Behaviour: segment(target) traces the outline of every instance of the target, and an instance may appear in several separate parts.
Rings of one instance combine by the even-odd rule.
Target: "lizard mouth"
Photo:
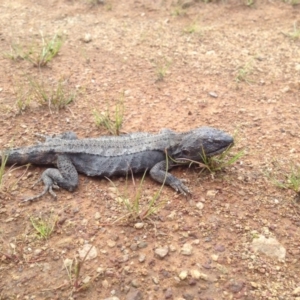
[[[230,149],[234,144],[235,143],[232,143],[224,147],[218,149],[218,150],[207,153],[205,153],[205,155],[211,157],[222,153]]]

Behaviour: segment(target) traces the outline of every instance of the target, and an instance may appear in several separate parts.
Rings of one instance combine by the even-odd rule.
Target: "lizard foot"
[[[35,196],[27,198],[21,201],[22,202],[30,202],[36,200],[40,198],[48,192],[49,192],[56,200],[57,196],[53,190],[54,189],[59,189],[59,188],[56,184],[53,184],[49,185],[45,186],[45,187],[42,193],[39,194]]]
[[[185,196],[190,195],[191,195],[191,191],[182,183],[184,182],[176,178],[177,179],[173,181],[170,185],[176,192],[179,192]]]

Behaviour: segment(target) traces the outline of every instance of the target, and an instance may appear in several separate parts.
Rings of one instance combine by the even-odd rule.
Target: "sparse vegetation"
[[[78,260],[76,257],[73,261],[73,259],[65,259],[63,263],[68,275],[70,282],[73,287],[71,294],[76,293],[85,289],[88,285],[88,283],[84,284],[85,283],[80,282],[80,273],[85,262],[88,256],[88,255],[94,246],[91,246],[87,252],[82,260]]]
[[[157,77],[156,82],[163,81],[167,73],[170,66],[171,62],[166,59],[164,59],[163,62],[159,62],[155,63],[156,67],[156,73]]]
[[[250,61],[245,64],[245,65],[238,68],[236,77],[235,78],[236,81],[239,82],[245,82],[249,84],[253,82],[253,81],[250,77],[253,71],[253,67],[251,61]]]
[[[44,239],[48,239],[52,233],[56,225],[58,217],[57,216],[53,216],[52,212],[48,218],[41,217],[35,218],[37,217],[30,217],[30,220],[32,225],[37,232],[37,233],[39,237]]]
[[[234,154],[232,154],[232,148],[230,147],[220,154],[215,156],[209,157],[206,156],[204,152],[202,155],[203,163],[199,164],[201,168],[202,166],[210,172],[212,173],[223,170],[225,168],[233,164],[237,161],[243,156],[244,156],[244,151],[242,150]]]
[[[26,88],[20,84],[18,84],[18,87],[15,92],[17,97],[16,104],[19,113],[23,111],[30,106],[30,102],[34,101],[42,105],[48,105],[50,112],[52,108],[58,110],[64,108],[74,100],[76,96],[76,92],[71,92],[67,87],[67,80],[60,79],[58,82],[51,83],[47,83],[41,80],[34,79],[29,77],[27,82],[25,84]]]
[[[220,171],[229,166],[233,164],[238,160],[244,155],[244,151],[242,150],[236,153],[237,154],[232,154],[232,148],[228,147],[225,151],[218,155],[210,157],[206,156],[204,152],[201,154],[202,160],[202,162],[195,161],[187,159],[180,159],[178,160],[179,164],[182,163],[190,162],[190,164],[194,164],[198,165],[201,169],[200,173],[207,169],[210,173],[214,173]]]
[[[120,135],[120,132],[123,124],[124,116],[124,106],[123,97],[122,97],[115,106],[114,119],[111,117],[111,113],[109,108],[108,106],[105,112],[103,112],[99,113],[98,111],[94,110],[93,112],[95,120],[97,126],[102,127],[103,127],[109,131],[112,135]]]
[[[296,5],[300,4],[300,0],[283,0],[284,3],[287,3],[293,5],[293,6]]]
[[[5,57],[15,60],[20,59],[26,60],[32,63],[36,67],[43,67],[47,65],[55,56],[57,56],[63,44],[63,39],[60,35],[56,34],[50,39],[46,40],[41,32],[41,45],[32,45],[27,47],[18,45],[12,45],[10,52],[4,54]]]
[[[293,31],[289,33],[285,34],[283,34],[295,40],[299,39],[300,37],[300,28],[298,28],[297,22],[294,22],[293,27]]]
[[[273,184],[280,188],[284,189],[288,189],[293,191],[298,195],[296,196],[300,196],[300,167],[293,164],[290,168],[290,172],[286,172],[280,171],[283,169],[276,165],[276,169],[277,170],[273,171],[273,175],[268,174],[268,176]]]
[[[1,157],[0,173],[0,192],[2,191],[3,179],[5,170],[6,162],[7,164],[8,155],[4,154],[5,153],[0,153]]]
[[[137,190],[135,192],[133,199],[131,199],[127,192],[123,196],[118,190],[118,195],[117,200],[119,204],[123,205],[126,209],[128,213],[115,220],[112,224],[117,223],[125,219],[134,221],[141,220],[147,219],[152,215],[158,212],[164,203],[162,202],[157,205],[157,201],[161,193],[164,183],[163,183],[158,191],[152,196],[150,201],[145,205],[141,205],[143,185],[146,173],[146,172],[144,172],[143,176]],[[107,178],[112,184],[116,188],[113,182],[108,178]],[[135,187],[135,181],[132,175],[132,179]],[[126,183],[127,181],[129,179],[126,179]]]
[[[197,20],[194,20],[192,23],[185,27],[183,31],[186,33],[190,34],[195,33],[199,33],[200,31],[200,27],[197,22]]]

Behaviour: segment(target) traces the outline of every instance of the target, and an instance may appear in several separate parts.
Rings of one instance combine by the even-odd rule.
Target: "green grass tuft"
[[[38,236],[43,239],[48,239],[52,233],[56,225],[58,217],[53,217],[52,213],[49,218],[45,218],[39,217],[40,218],[30,217],[31,224],[37,232]]]
[[[119,100],[115,107],[114,120],[111,116],[111,113],[109,108],[107,108],[105,112],[103,112],[99,113],[98,111],[94,110],[93,112],[95,120],[97,126],[102,127],[103,127],[109,131],[112,135],[120,135],[120,132],[123,124],[124,116],[124,103],[123,99]]]

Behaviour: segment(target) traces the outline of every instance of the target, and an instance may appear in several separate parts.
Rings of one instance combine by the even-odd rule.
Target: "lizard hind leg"
[[[38,195],[28,198],[21,202],[26,202],[35,200],[41,197],[48,192],[56,199],[56,194],[54,193],[53,188],[61,187],[69,191],[74,191],[78,184],[78,175],[77,171],[75,167],[67,156],[63,155],[59,155],[57,158],[57,169],[53,168],[49,168],[44,171],[41,177],[40,182],[42,180],[45,186],[43,192]]]

